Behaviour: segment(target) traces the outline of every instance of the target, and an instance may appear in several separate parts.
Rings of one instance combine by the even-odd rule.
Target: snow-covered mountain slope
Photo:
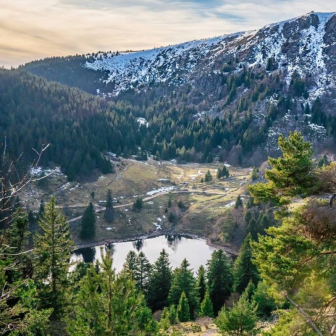
[[[104,82],[109,85],[109,95],[115,96],[129,89],[145,89],[150,85],[159,85],[163,83],[168,85],[179,86],[187,82],[192,82],[195,78],[207,73],[219,71],[228,59],[235,57],[238,61],[237,72],[242,66],[253,67],[267,66],[268,62],[274,62],[272,70],[281,70],[286,73],[286,81],[289,86],[294,71],[302,77],[311,76],[315,82],[311,91],[311,98],[315,98],[330,88],[335,87],[336,79],[336,13],[310,13],[303,16],[286,21],[269,25],[259,30],[226,35],[210,39],[188,42],[176,45],[138,52],[99,54],[84,64],[86,68],[107,73],[107,78],[104,78]]]

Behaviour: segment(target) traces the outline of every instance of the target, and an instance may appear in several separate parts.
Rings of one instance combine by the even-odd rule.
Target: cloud
[[[32,60],[50,56],[61,56],[79,53],[95,52],[101,50],[122,50],[131,49],[136,50],[156,47],[196,39],[221,35],[227,33],[258,28],[266,24],[279,21],[303,14],[311,10],[320,11],[334,11],[329,0],[239,0],[154,0],[10,0],[0,0],[0,65],[15,66]]]

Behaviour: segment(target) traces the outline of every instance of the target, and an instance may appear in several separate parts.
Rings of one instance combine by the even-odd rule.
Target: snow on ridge
[[[190,74],[196,71],[206,71],[217,60],[229,54],[234,55],[240,51],[252,49],[253,53],[250,58],[243,61],[247,67],[266,66],[268,58],[273,57],[280,67],[287,71],[286,84],[290,84],[292,75],[295,71],[302,77],[309,73],[315,75],[316,87],[311,93],[312,99],[324,92],[327,85],[327,77],[323,51],[325,47],[323,38],[325,33],[325,27],[327,23],[336,13],[318,13],[312,12],[305,15],[276,23],[269,24],[258,30],[235,33],[207,39],[195,40],[183,43],[141,51],[118,53],[100,54],[92,61],[87,61],[84,66],[92,70],[108,72],[108,76],[104,83],[112,83],[110,96],[116,96],[122,92],[131,89],[140,90],[143,85],[163,83],[178,86],[182,85],[190,78]],[[284,29],[288,32],[287,23],[297,22],[312,15],[316,15],[319,22],[317,28],[312,24],[306,29],[299,30],[299,23],[295,24],[290,28],[293,34],[300,32],[299,49],[295,50],[297,54],[296,59],[282,50],[287,41],[284,34]]]
[[[134,88],[139,84],[147,84],[151,82],[166,82],[168,79],[175,78],[178,73],[182,78],[184,73],[190,73],[198,65],[198,60],[202,59],[208,54],[210,50],[225,44],[228,39],[235,39],[246,34],[245,31],[213,38],[191,41],[175,45],[136,52],[121,53],[117,55],[114,53],[105,55],[100,55],[92,62],[87,61],[84,67],[97,71],[107,71],[109,74],[106,83],[113,82],[115,87],[112,95],[117,95],[121,92],[130,88]],[[180,81],[184,80],[180,77]]]

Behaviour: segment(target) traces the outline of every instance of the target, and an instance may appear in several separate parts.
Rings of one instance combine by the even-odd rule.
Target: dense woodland
[[[267,182],[251,184],[249,188],[252,197],[245,205],[239,197],[235,205],[236,209],[247,207],[246,218],[250,223],[236,260],[229,259],[222,250],[215,251],[205,267],[200,267],[196,276],[185,259],[179,268],[172,269],[166,252],[162,251],[156,262],[152,266],[143,253],[130,252],[126,258],[123,271],[118,274],[114,271],[111,251],[107,248],[102,262],[91,264],[83,262],[77,264],[74,271],[69,274],[69,259],[73,245],[68,224],[52,198],[44,207],[39,219],[40,232],[34,234],[34,250],[26,251],[28,235],[28,219],[16,196],[16,190],[10,183],[1,201],[1,210],[3,226],[0,243],[0,284],[2,289],[0,300],[0,329],[2,335],[111,335],[182,335],[178,329],[179,323],[193,320],[199,317],[214,317],[214,322],[224,335],[303,336],[330,334],[335,326],[335,237],[335,203],[319,196],[336,193],[336,165],[323,160],[317,166],[312,159],[313,151],[310,143],[304,141],[300,133],[292,133],[289,138],[279,137],[279,143],[282,153],[282,157],[269,159],[270,169],[265,172]],[[295,208],[291,207],[292,200],[301,200],[302,204]],[[274,219],[263,220],[268,208],[267,216],[274,213]],[[262,325],[268,321],[272,326],[263,330]],[[88,215],[94,215],[88,206]],[[5,177],[10,178],[11,174],[6,172]],[[112,197],[109,191],[107,200]]]
[[[221,160],[240,165],[249,164],[258,164],[267,156],[263,148],[268,130],[276,119],[284,115],[289,108],[298,113],[312,113],[314,122],[325,125],[330,135],[335,136],[335,118],[331,115],[323,113],[323,103],[318,99],[311,108],[307,105],[300,106],[291,98],[307,94],[304,81],[294,77],[290,90],[285,98],[280,98],[276,105],[270,105],[268,113],[262,122],[255,120],[252,110],[266,98],[284,90],[282,82],[279,77],[262,71],[256,73],[242,69],[240,73],[231,73],[224,69],[222,74],[214,74],[212,79],[218,103],[214,109],[212,116],[205,115],[198,118],[199,109],[206,109],[210,103],[196,90],[186,85],[177,93],[168,91],[158,99],[156,89],[142,95],[127,93],[112,102],[53,82],[49,82],[21,70],[0,70],[0,128],[3,135],[2,144],[11,150],[13,157],[17,157],[23,152],[23,167],[35,157],[34,149],[39,150],[43,144],[50,144],[40,163],[44,165],[60,165],[62,170],[70,180],[88,175],[98,169],[103,173],[113,172],[112,164],[102,153],[110,152],[127,157],[134,155],[140,159],[146,159],[148,154],[157,159],[168,160],[176,158],[180,162],[211,162],[217,157]],[[149,122],[148,127],[137,122],[136,117],[143,117]],[[238,93],[242,91],[247,92],[242,95]]]

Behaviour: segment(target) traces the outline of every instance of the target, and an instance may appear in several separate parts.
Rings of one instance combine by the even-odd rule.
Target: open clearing
[[[96,242],[112,239],[130,238],[161,231],[166,232],[173,229],[178,232],[195,234],[206,237],[216,238],[220,233],[220,221],[227,210],[232,207],[237,196],[241,195],[244,199],[246,192],[246,186],[250,181],[251,169],[228,167],[230,174],[229,178],[218,180],[216,176],[217,169],[223,166],[223,163],[205,164],[176,164],[172,162],[158,162],[151,159],[145,162],[123,159],[115,165],[115,173],[101,176],[94,180],[67,182],[66,177],[61,174],[49,177],[42,183],[33,183],[25,192],[21,194],[21,198],[27,207],[35,212],[39,211],[40,199],[48,200],[54,194],[58,206],[62,208],[63,212],[69,221],[77,243],[82,244],[78,237],[80,226],[80,218],[89,202],[93,201],[97,214]],[[104,220],[103,215],[107,189],[111,189],[114,198],[115,216],[113,223],[108,223]],[[132,212],[132,204],[137,197],[143,198],[144,206],[141,212]],[[209,169],[213,177],[213,181],[206,183],[200,183]],[[172,212],[174,220],[167,220]],[[171,207],[167,207],[169,197],[171,201]]]

